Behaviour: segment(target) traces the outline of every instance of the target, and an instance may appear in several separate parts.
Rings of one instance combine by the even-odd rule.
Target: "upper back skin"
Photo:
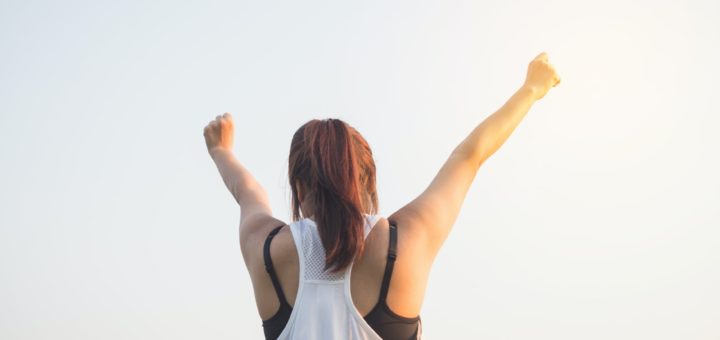
[[[427,251],[408,222],[400,216],[393,216],[392,220],[396,222],[398,230],[397,256],[390,283],[387,299],[388,306],[397,314],[404,317],[415,317],[420,313],[431,264],[428,260]],[[389,220],[382,216],[377,222],[368,235],[366,239],[364,252],[354,262],[351,274],[351,295],[355,306],[363,317],[367,315],[377,303],[385,268],[389,241]],[[253,285],[257,307],[262,320],[270,319],[279,309],[279,302],[268,274],[265,270],[262,254],[264,238],[270,231],[285,222],[273,218],[260,229],[251,249],[247,249],[246,263],[248,267]],[[272,241],[270,249],[271,257],[284,293],[290,305],[294,306],[298,288],[299,270],[298,253],[289,226],[285,225]]]

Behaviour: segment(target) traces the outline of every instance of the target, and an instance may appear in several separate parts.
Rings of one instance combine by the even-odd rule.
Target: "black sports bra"
[[[397,252],[397,227],[394,222],[390,220],[390,239],[387,260],[378,302],[375,307],[363,318],[382,339],[389,340],[401,339],[406,340],[417,339],[421,326],[421,316],[410,318],[403,317],[393,312],[386,303],[387,294]],[[272,230],[265,240],[263,256],[266,270],[270,276],[276,293],[280,302],[280,306],[277,312],[269,319],[263,320],[262,324],[266,340],[277,339],[285,327],[292,312],[292,308],[287,301],[273,267],[270,255],[270,244],[273,238],[284,225],[281,225]]]

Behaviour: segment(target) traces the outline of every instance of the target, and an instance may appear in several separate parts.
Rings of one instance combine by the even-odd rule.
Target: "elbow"
[[[487,157],[484,151],[484,143],[480,143],[473,145],[466,145],[466,143],[461,143],[453,152],[454,157],[457,157],[468,162],[472,164],[477,168],[478,168],[483,164]]]

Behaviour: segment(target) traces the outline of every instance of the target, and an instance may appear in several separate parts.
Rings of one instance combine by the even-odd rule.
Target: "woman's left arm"
[[[241,216],[240,220],[241,230],[241,235],[250,228],[243,228],[244,222],[255,220],[259,217],[270,217],[272,213],[266,191],[257,181],[247,168],[242,165],[232,152],[234,125],[232,117],[228,112],[221,116],[219,115],[204,128],[204,134],[208,152],[216,165],[225,185],[241,208]]]
[[[239,204],[244,216],[246,211],[254,205],[264,206],[268,207],[267,213],[271,214],[267,194],[262,186],[256,180],[252,174],[237,159],[231,150],[220,148],[209,150],[211,157],[215,163],[226,186],[238,204]]]

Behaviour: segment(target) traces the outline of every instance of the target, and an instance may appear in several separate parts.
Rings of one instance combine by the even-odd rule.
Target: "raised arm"
[[[203,132],[209,154],[215,163],[224,183],[241,209],[240,226],[240,239],[243,240],[247,234],[262,226],[262,221],[272,218],[272,213],[266,191],[246,168],[242,165],[232,152],[232,148],[234,136],[234,123],[232,117],[228,112],[221,116],[219,115],[205,127]]]
[[[226,186],[235,200],[243,210],[253,204],[261,204],[270,206],[265,190],[256,180],[249,170],[243,166],[235,156],[231,150],[220,148],[215,148],[209,152]]]
[[[525,82],[501,108],[483,121],[455,148],[428,187],[416,198],[387,218],[395,221],[400,225],[404,224],[427,245],[429,261],[433,259],[447,237],[458,215],[469,188],[479,168],[506,140],[523,118],[535,101],[543,98],[550,88],[559,84],[560,80],[554,69],[547,61],[547,55],[543,52],[530,62]]]

